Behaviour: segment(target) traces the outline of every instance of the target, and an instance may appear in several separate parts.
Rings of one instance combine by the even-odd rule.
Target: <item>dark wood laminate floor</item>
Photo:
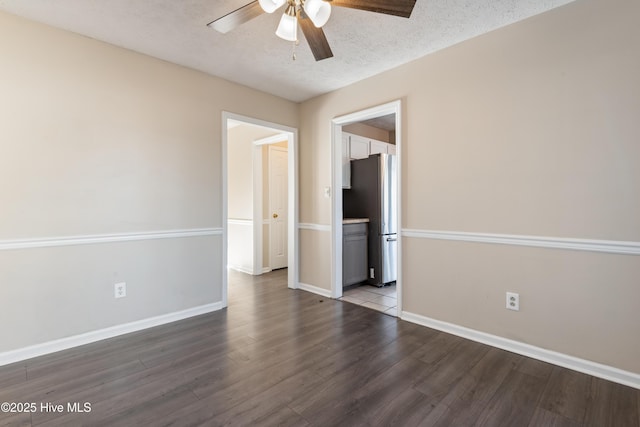
[[[370,309],[286,288],[286,269],[255,277],[231,271],[228,309],[0,368],[0,402],[37,403],[36,413],[0,413],[0,426],[186,426],[197,425],[278,426],[583,426],[640,426],[640,391],[409,323]],[[39,404],[91,403],[91,413],[48,413],[40,410]]]

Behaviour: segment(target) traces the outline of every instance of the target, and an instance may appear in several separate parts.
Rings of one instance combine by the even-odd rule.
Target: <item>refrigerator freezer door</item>
[[[386,235],[380,236],[382,249],[382,285],[397,280],[397,234]]]

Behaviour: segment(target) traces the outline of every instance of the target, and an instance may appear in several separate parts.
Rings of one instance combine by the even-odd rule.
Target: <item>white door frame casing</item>
[[[343,209],[342,186],[342,126],[390,114],[395,114],[395,137],[397,161],[397,197],[398,203],[397,210],[398,225],[397,223],[398,237],[397,278],[396,282],[397,290],[397,316],[401,317],[402,309],[402,242],[400,233],[402,216],[401,208],[402,204],[401,180],[402,176],[402,126],[401,113],[402,105],[400,100],[391,102],[335,118],[331,121],[332,149],[332,253],[332,285],[331,294],[332,298],[340,298],[342,294],[342,229]]]
[[[286,139],[288,143],[288,174],[289,178],[288,185],[288,271],[288,287],[294,289],[298,287],[299,262],[298,245],[298,162],[297,158],[298,146],[298,129],[287,126],[229,112],[222,111],[222,165],[221,169],[222,179],[222,237],[223,241],[222,248],[222,307],[228,307],[228,272],[227,268],[228,256],[228,187],[228,160],[227,156],[228,136],[228,121],[232,120],[276,130],[283,132],[274,137],[280,137],[279,141]],[[254,239],[256,235],[256,230],[259,226],[260,242],[254,242],[261,245],[262,229],[262,202],[256,207],[254,201]],[[262,265],[262,257],[260,256],[259,265]],[[260,215],[256,221],[256,212]]]

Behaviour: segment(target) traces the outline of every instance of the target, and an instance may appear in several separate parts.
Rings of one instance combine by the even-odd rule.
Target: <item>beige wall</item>
[[[294,127],[298,127],[298,108],[296,104],[207,75],[80,36],[0,13],[0,118],[0,241],[105,234],[221,227],[221,115],[224,110]],[[203,237],[0,251],[0,322],[12,328],[0,341],[0,352],[185,309],[221,301],[221,235]],[[128,285],[128,298],[114,301],[112,284],[125,280]]]
[[[227,162],[228,164],[228,180],[227,184],[228,192],[228,219],[242,219],[251,220],[253,216],[253,141],[261,136],[265,132],[254,127],[241,125],[228,130]]]
[[[322,196],[322,188],[331,185],[331,118],[398,99],[403,102],[402,151],[402,228],[631,241],[640,241],[640,120],[640,84],[640,57],[638,53],[640,3],[630,0],[582,0],[439,52],[301,105],[301,223],[330,224],[331,202]],[[640,297],[640,258],[636,256],[457,242],[444,242],[404,237],[403,246],[404,310],[414,313],[640,373],[640,341],[636,340]],[[320,232],[310,232],[301,237],[302,258],[316,261],[313,265],[301,262],[300,275],[311,285],[330,289],[328,238]],[[505,291],[520,292],[522,311],[510,313],[504,309]]]
[[[300,249],[300,282],[307,285],[318,286],[318,284],[325,284],[330,282],[331,278],[331,237],[330,233],[315,230],[301,229],[299,233]],[[330,288],[325,285],[325,290]]]

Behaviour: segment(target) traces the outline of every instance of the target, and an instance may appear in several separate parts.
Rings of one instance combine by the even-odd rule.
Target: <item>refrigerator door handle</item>
[[[385,240],[389,242],[393,241],[397,241],[397,238],[395,237],[389,237]]]

